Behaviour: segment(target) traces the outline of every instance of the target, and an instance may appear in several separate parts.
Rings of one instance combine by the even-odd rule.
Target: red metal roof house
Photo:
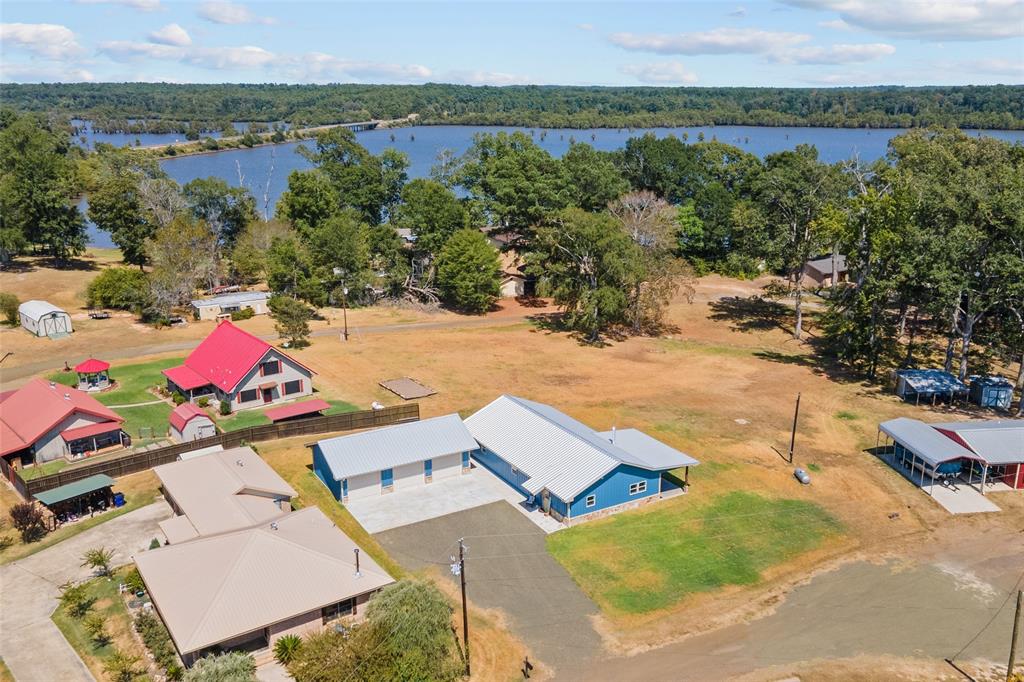
[[[123,418],[82,391],[36,378],[19,389],[0,394],[0,455],[9,460],[19,459],[23,464],[40,463],[116,445],[125,445],[131,440],[122,431]]]
[[[203,395],[230,403],[232,410],[260,407],[311,394],[314,372],[278,349],[225,320],[186,358],[183,364],[163,371],[169,391],[182,393],[190,401]]]

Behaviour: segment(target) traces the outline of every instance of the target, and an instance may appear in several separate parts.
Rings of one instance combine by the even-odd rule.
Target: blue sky
[[[263,2],[147,0],[83,0],[18,2],[5,0],[0,8],[0,80],[17,82],[70,81],[459,83],[504,85],[518,83],[624,85],[777,86],[1024,83],[1024,0],[785,0],[750,2],[372,2]]]

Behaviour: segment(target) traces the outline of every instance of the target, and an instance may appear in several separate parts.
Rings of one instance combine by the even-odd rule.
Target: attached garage
[[[469,468],[470,454],[479,447],[456,413],[443,416],[320,441],[312,446],[314,472],[340,502],[421,487],[439,479],[459,475]]]
[[[23,303],[19,306],[19,318],[22,327],[37,337],[58,337],[70,334],[73,330],[70,316],[63,310],[46,301],[31,300]]]

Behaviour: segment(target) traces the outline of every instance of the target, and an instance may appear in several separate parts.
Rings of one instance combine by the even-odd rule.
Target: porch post
[[[984,463],[982,467],[981,493],[984,497],[985,493],[985,486],[987,477],[988,469],[988,464]]]

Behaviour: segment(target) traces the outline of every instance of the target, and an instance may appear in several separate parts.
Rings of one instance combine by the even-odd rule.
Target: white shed
[[[52,337],[70,334],[73,330],[70,316],[63,310],[46,301],[36,300],[29,300],[19,305],[19,315],[21,326],[37,337]]]

